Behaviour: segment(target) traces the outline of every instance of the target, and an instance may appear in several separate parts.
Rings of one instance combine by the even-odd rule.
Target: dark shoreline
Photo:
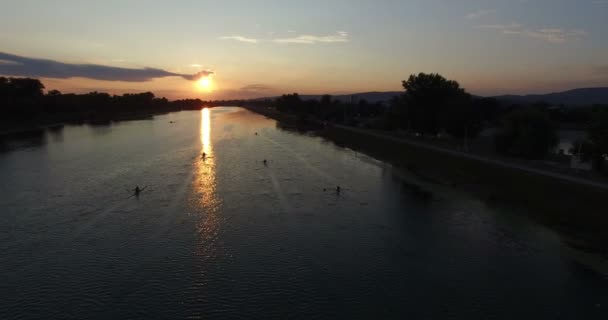
[[[157,115],[167,114],[173,112],[183,111],[181,110],[170,110],[168,111],[161,111],[149,112],[143,111],[108,114],[91,118],[77,118],[68,120],[56,121],[58,122],[45,121],[22,123],[15,125],[8,125],[0,124],[0,137],[31,132],[38,131],[60,127],[67,125],[78,125],[87,124],[96,125],[109,124],[113,122],[136,120],[143,120],[150,119]]]
[[[608,215],[605,214],[608,191],[602,187],[578,183],[513,167],[498,165],[489,161],[480,161],[470,157],[464,157],[454,153],[448,153],[417,145],[394,138],[385,137],[358,129],[331,125],[319,130],[319,135],[339,145],[364,153],[406,169],[422,177],[475,195],[490,204],[503,205],[515,205],[525,209],[530,218],[557,231],[565,242],[575,248],[608,257],[608,236],[605,231],[608,227]],[[255,106],[243,106],[248,110],[279,121],[297,125],[304,121],[292,115],[283,114],[271,108]]]

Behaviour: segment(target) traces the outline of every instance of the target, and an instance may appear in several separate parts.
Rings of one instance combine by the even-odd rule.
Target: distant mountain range
[[[342,102],[357,102],[364,99],[370,103],[389,101],[393,97],[403,93],[401,92],[366,92],[362,93],[358,93],[339,95],[332,95],[332,100],[338,100]],[[319,99],[323,96],[321,95],[301,95],[302,100]]]
[[[584,88],[576,89],[560,92],[545,94],[517,95],[504,95],[492,97],[504,103],[525,104],[529,104],[539,102],[545,102],[554,105],[577,106],[586,106],[596,104],[608,104],[608,86],[601,88]],[[332,99],[338,100],[343,102],[358,101],[364,99],[371,103],[388,101],[393,97],[403,93],[399,91],[393,91],[389,92],[370,92],[340,95],[332,95]],[[302,100],[320,99],[323,95],[301,95]],[[267,98],[254,99],[254,100],[267,99]]]
[[[601,88],[584,88],[576,89],[560,92],[545,94],[517,95],[505,95],[493,97],[500,101],[508,103],[527,104],[538,102],[545,102],[554,105],[579,106],[598,104],[608,104],[608,87]]]

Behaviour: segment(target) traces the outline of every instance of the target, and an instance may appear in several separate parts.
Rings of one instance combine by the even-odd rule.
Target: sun
[[[208,76],[202,78],[197,81],[197,86],[200,90],[204,91],[211,92],[213,88],[213,84],[211,78]]]

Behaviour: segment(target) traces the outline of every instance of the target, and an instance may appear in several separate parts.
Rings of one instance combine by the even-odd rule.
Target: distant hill
[[[338,100],[342,102],[348,102],[352,101],[357,102],[363,99],[370,103],[389,101],[393,97],[403,93],[401,92],[367,92],[363,93],[359,93],[339,95],[331,95],[333,100]],[[314,99],[319,100],[323,95],[300,95],[301,99],[306,100],[310,100]],[[267,97],[263,98],[251,99],[253,100],[257,100],[274,99],[278,97]]]
[[[343,95],[338,95],[332,96],[332,99],[338,100],[344,102],[350,102],[351,100],[355,102],[365,99],[367,102],[372,103],[388,101],[393,97],[403,93],[401,92],[367,92],[363,93],[359,93]],[[321,96],[316,96],[315,100],[316,99],[320,99]]]
[[[554,93],[544,94],[516,95],[509,95],[495,96],[494,98],[504,103],[525,104],[529,104],[539,102],[545,102],[554,105],[577,106],[587,106],[595,104],[608,104],[608,86],[601,88],[583,88]],[[391,91],[389,92],[369,92],[339,95],[332,95],[332,99],[338,100],[343,102],[358,101],[364,99],[371,103],[388,101],[393,97],[404,93],[400,91]],[[302,100],[320,99],[322,95],[301,95]],[[277,97],[266,97],[252,100],[273,99]]]
[[[586,88],[576,89],[560,92],[545,94],[519,95],[504,95],[493,97],[502,102],[520,104],[528,104],[538,102],[545,102],[554,105],[579,106],[598,104],[608,104],[608,87],[601,88]]]

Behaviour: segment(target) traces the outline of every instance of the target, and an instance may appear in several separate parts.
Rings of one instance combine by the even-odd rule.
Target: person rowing
[[[140,188],[137,184],[136,186],[133,190],[134,193],[126,199],[128,199],[132,197],[134,197],[138,198],[141,192],[142,192],[148,187],[146,186],[142,188]]]

